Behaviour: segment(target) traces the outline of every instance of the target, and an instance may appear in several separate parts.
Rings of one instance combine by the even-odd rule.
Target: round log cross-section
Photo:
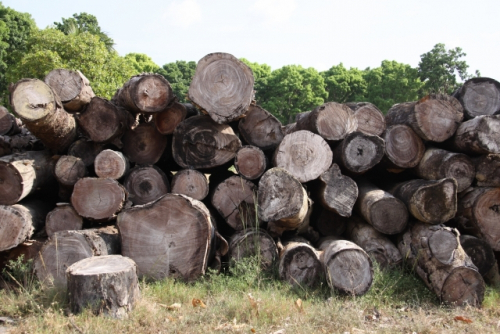
[[[261,107],[252,105],[247,112],[245,117],[240,120],[238,124],[239,133],[248,144],[256,146],[260,148],[264,151],[274,149],[283,139],[284,135],[281,122],[270,113]]]
[[[424,155],[425,147],[422,140],[409,126],[400,124],[400,125],[389,126],[384,133],[383,138],[385,141],[385,155],[391,164],[399,168],[411,168],[416,166]]]
[[[344,217],[348,217],[351,216],[352,210],[358,196],[358,187],[355,181],[349,177],[342,175],[340,168],[337,164],[333,163],[331,167],[318,178],[320,185],[317,194],[323,207],[327,209],[335,212]]]
[[[333,160],[346,170],[355,174],[360,174],[366,172],[380,162],[384,155],[385,143],[383,139],[374,135],[368,135],[358,131],[348,134],[334,150],[333,153]]]
[[[247,257],[259,255],[261,266],[266,269],[270,267],[278,257],[278,250],[276,244],[270,235],[263,230],[257,229],[246,229],[236,233],[229,239],[229,250],[228,255],[231,260],[238,261]]]
[[[209,184],[206,176],[202,173],[196,170],[185,169],[178,172],[173,176],[172,181],[171,188],[172,188],[171,192],[185,195],[200,201],[204,199],[208,195],[209,191]]]
[[[96,157],[94,163],[94,167],[96,175],[101,178],[109,178],[117,180],[123,177],[128,171],[130,166],[128,160],[121,152],[107,149],[100,152]]]
[[[263,151],[257,147],[249,145],[241,147],[236,154],[235,159],[234,165],[236,170],[240,175],[249,180],[254,180],[259,178],[265,171],[267,167],[267,162],[266,157]]]
[[[55,69],[47,74],[44,80],[56,93],[60,98],[66,111],[76,112],[80,111],[86,106],[95,95],[91,87],[88,79],[79,71],[73,71],[65,69]]]
[[[459,91],[459,99],[464,108],[467,118],[473,118],[482,115],[492,115],[500,112],[500,83],[494,79],[482,77],[483,78],[473,78],[466,81]]]
[[[155,164],[159,161],[167,145],[168,141],[167,136],[160,134],[153,123],[141,123],[136,128],[127,130],[122,138],[123,146],[123,152],[130,162],[134,162],[138,164],[149,165]]]
[[[383,114],[376,106],[371,103],[367,102],[359,102],[355,103],[346,103],[347,106],[352,109],[357,120],[358,125],[357,130],[366,134],[371,135],[381,136],[384,131],[385,131],[386,125],[385,119]]]
[[[81,230],[83,225],[83,218],[74,210],[70,204],[67,203],[63,204],[58,204],[58,206],[48,213],[45,220],[45,229],[47,236],[51,237],[54,233],[59,231],[76,230]]]
[[[306,243],[302,242],[293,242],[293,241],[286,244],[284,248],[280,253],[279,272],[281,279],[287,281],[294,286],[305,286],[312,287],[319,284],[323,275],[324,275],[322,265],[320,261],[318,252],[312,247]]]
[[[84,161],[78,157],[66,155],[68,156],[61,156],[58,160],[55,166],[54,170],[54,174],[57,180],[61,185],[71,187],[80,179],[86,175],[87,172]]]
[[[135,166],[127,176],[123,184],[129,194],[129,198],[133,203],[135,205],[140,205],[148,203],[158,199],[159,198],[169,192],[169,183],[166,175],[162,170],[155,166]]]
[[[453,138],[453,144],[455,149],[459,152],[475,155],[482,154],[496,154],[500,153],[500,136],[497,135],[500,131],[500,115],[494,115],[492,116],[479,116],[460,124]]]
[[[154,119],[156,126],[157,130],[162,134],[167,135],[172,134],[179,123],[185,119],[187,115],[187,109],[185,105],[177,102],[175,102],[165,110],[154,114]]]

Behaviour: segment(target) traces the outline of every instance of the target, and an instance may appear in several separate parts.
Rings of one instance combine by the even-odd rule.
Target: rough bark
[[[17,153],[22,153],[28,151],[37,151],[45,149],[45,148],[42,142],[32,134],[31,134],[24,126],[20,128],[20,132],[12,135],[0,135],[0,157]]]
[[[280,252],[279,273],[281,279],[288,282],[293,286],[312,287],[319,285],[324,274],[322,265],[319,259],[319,253],[312,247],[306,243],[302,242],[293,242],[293,241],[286,244]]]
[[[425,147],[422,140],[409,126],[403,125],[395,125],[391,126],[388,126],[383,136],[385,143],[385,155],[392,166],[399,168],[411,168],[416,166],[424,155]]]
[[[153,123],[141,123],[136,128],[127,130],[122,138],[123,146],[123,152],[131,162],[134,162],[138,164],[151,165],[159,161],[168,143],[168,140],[166,136],[159,133]]]
[[[477,186],[484,187],[500,187],[500,154],[488,154],[472,159],[476,172],[475,177],[476,182]]]
[[[267,165],[267,159],[263,151],[255,146],[247,145],[240,148],[237,152],[235,158],[234,165],[237,172],[239,174],[246,179],[250,180],[254,180],[259,178],[266,171]]]
[[[166,135],[172,134],[179,123],[185,119],[187,115],[187,109],[185,105],[177,102],[175,102],[165,110],[157,113],[154,116],[154,120],[157,129],[159,133]]]
[[[468,154],[474,155],[495,153],[496,154],[500,153],[500,136],[497,135],[500,131],[500,115],[495,115],[493,116],[479,116],[473,119],[463,122],[458,128],[452,140],[453,145],[455,150]]]
[[[121,152],[107,149],[100,152],[96,157],[94,163],[94,167],[96,175],[101,178],[109,178],[117,180],[122,178],[123,176],[127,174],[130,168],[130,165],[128,160]]]
[[[72,112],[77,112],[82,110],[90,101],[95,95],[91,87],[88,79],[79,71],[73,71],[65,69],[54,69],[46,75],[44,80],[46,84],[50,86],[60,98],[63,104],[65,110]]]
[[[76,141],[69,147],[68,151],[68,155],[80,158],[84,163],[86,167],[90,167],[94,162],[96,157],[103,149],[103,145],[87,140],[82,138]]]
[[[361,174],[369,170],[380,162],[384,155],[385,149],[385,143],[383,139],[377,136],[365,134],[357,131],[349,134],[337,145],[333,151],[333,161],[339,164],[344,169],[349,172],[356,174]]]
[[[264,151],[269,150],[274,150],[283,139],[284,135],[281,122],[270,113],[259,106],[255,106],[251,105],[248,110],[245,117],[240,120],[238,124],[239,133],[248,144],[258,147]]]
[[[493,250],[489,244],[483,240],[469,235],[460,235],[460,244],[466,253],[471,259],[473,263],[477,268],[479,272],[487,284],[498,284],[500,281],[498,266]]]
[[[469,119],[483,115],[492,115],[500,112],[500,83],[494,79],[482,77],[484,78],[473,78],[466,81],[458,92],[459,99],[464,108],[465,116]]]
[[[83,219],[74,209],[69,203],[62,203],[57,205],[54,209],[47,214],[45,220],[45,230],[48,237],[50,237],[56,233],[60,231],[77,230],[81,230],[83,226]]]
[[[255,256],[259,257],[261,266],[265,269],[270,268],[277,259],[278,257],[278,250],[276,244],[270,235],[263,230],[257,229],[247,229],[245,230],[239,231],[232,235],[229,241],[229,251],[228,253],[230,260],[237,261],[247,257]]]
[[[206,176],[202,173],[196,170],[185,169],[178,172],[174,175],[172,179],[171,190],[172,193],[182,194],[190,197],[200,201],[206,198],[209,192],[209,184]]]
[[[343,217],[347,217],[351,216],[352,210],[358,196],[358,187],[355,181],[349,177],[342,175],[341,171],[338,165],[334,163],[329,169],[319,176],[319,186],[316,193],[323,207],[336,213]]]
[[[440,225],[432,226],[420,223],[416,223],[403,234],[398,243],[398,247],[401,253],[407,260],[409,266],[414,269],[430,290],[434,292],[442,302],[457,306],[470,305],[480,307],[483,300],[485,287],[483,279],[470,259],[460,245],[458,230]]]
[[[156,200],[169,192],[169,184],[167,176],[162,170],[155,166],[135,166],[128,174],[123,184],[129,195],[129,199],[135,205],[142,205]]]
[[[228,123],[243,116],[248,109],[254,97],[254,78],[251,69],[245,64],[230,54],[224,53],[211,53],[202,58],[198,63],[196,70],[188,91],[188,98],[203,111],[209,114],[214,121],[219,124]]]
[[[369,135],[381,136],[384,131],[385,131],[386,125],[384,114],[374,105],[368,102],[352,102],[345,104],[353,111],[358,123],[357,131],[359,131]]]
[[[16,134],[20,132],[21,131],[20,127],[22,126],[21,121],[11,114],[9,112],[4,106],[0,106],[0,135],[7,135],[11,136]]]

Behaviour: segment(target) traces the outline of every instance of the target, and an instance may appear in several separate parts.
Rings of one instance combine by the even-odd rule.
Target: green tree
[[[109,99],[122,84],[137,72],[126,58],[121,57],[114,51],[109,51],[104,44],[97,36],[86,32],[76,35],[66,35],[55,29],[49,28],[34,32],[27,43],[27,50],[20,57],[18,62],[9,68],[6,74],[9,82],[15,82],[24,77],[43,79],[48,72],[56,68],[64,68],[81,71],[89,80],[95,94]]]
[[[161,68],[157,70],[157,73],[163,75],[169,82],[175,95],[178,97],[179,102],[187,102],[187,94],[193,77],[195,73],[196,67],[196,62],[192,61],[187,62],[185,61],[175,61],[177,62],[167,63]]]
[[[130,53],[125,55],[125,59],[129,61],[131,65],[135,68],[137,74],[144,73],[156,73],[160,68],[150,57],[145,54],[139,53]]]
[[[339,103],[343,103],[357,101],[362,96],[366,94],[367,84],[363,76],[363,71],[355,68],[346,69],[341,62],[338,66],[332,66],[329,70],[319,73],[323,76],[328,94],[328,101],[334,101]]]
[[[263,96],[267,87],[268,80],[272,72],[270,66],[266,64],[260,64],[255,62],[251,62],[244,58],[239,59],[244,63],[251,68],[254,76],[254,90],[256,91],[255,98],[258,103]]]

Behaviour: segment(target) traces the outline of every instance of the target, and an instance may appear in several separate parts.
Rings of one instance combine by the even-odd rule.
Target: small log
[[[370,225],[357,217],[352,217],[347,225],[346,231],[348,238],[363,249],[373,260],[377,262],[382,269],[383,269],[399,265],[402,261],[402,257],[400,252],[393,242],[389,240],[386,236],[376,230]]]
[[[95,95],[91,87],[88,79],[79,71],[73,71],[65,69],[54,69],[46,75],[44,82],[51,87],[60,98],[65,109],[70,112],[79,112],[86,106]]]
[[[354,102],[345,104],[353,111],[358,123],[357,131],[370,135],[381,136],[386,128],[386,124],[385,120],[384,115],[376,106],[371,103],[367,102]]]
[[[59,152],[64,152],[76,138],[76,123],[74,118],[71,114],[66,113],[59,98],[52,88],[41,81],[37,79],[22,79],[10,88],[10,103],[16,115],[20,117],[30,132],[37,137],[49,148]]]
[[[39,188],[49,184],[53,180],[54,160],[48,151],[33,151],[0,157],[0,205],[10,205],[15,204]]]
[[[32,240],[27,240],[15,247],[6,251],[0,252],[0,268],[4,268],[12,261],[16,261],[22,257],[23,263],[28,263],[34,260],[38,255],[44,243],[45,239],[36,239]]]
[[[61,156],[58,160],[55,166],[54,171],[54,175],[59,184],[59,197],[61,200],[68,201],[73,191],[74,184],[80,179],[87,175],[87,170],[83,161],[83,160],[77,157],[66,155],[68,156]]]
[[[218,52],[209,54],[204,57],[198,62],[195,73],[190,85],[188,93],[188,99],[208,114],[218,124],[228,123],[239,118],[245,114],[254,98],[254,79],[252,71],[248,66],[231,54]]]
[[[368,135],[357,131],[349,134],[337,145],[333,151],[333,161],[339,164],[344,169],[349,172],[356,174],[361,174],[369,170],[380,162],[384,155],[385,147],[385,143],[383,139],[374,135]]]
[[[174,95],[169,82],[161,75],[155,74],[144,73],[132,77],[118,90],[112,100],[113,103],[124,108],[129,111],[137,113],[156,113],[165,110],[174,100],[175,95]]]
[[[452,137],[453,148],[459,152],[474,155],[495,153],[496,154],[500,153],[500,136],[497,135],[500,130],[500,115],[495,115],[493,116],[479,116],[473,119],[463,122],[458,128],[453,138]]]
[[[459,90],[458,93],[459,99],[464,108],[465,115],[469,120],[477,116],[486,115],[493,115],[500,112],[500,83],[494,79],[482,77],[483,78],[473,78],[466,81]]]
[[[316,179],[330,167],[332,162],[332,152],[328,144],[321,136],[314,134],[309,131],[298,131],[285,136],[277,148],[273,158],[273,163],[275,167],[282,168],[286,170],[301,182],[304,183]]]
[[[258,256],[260,260],[260,265],[265,269],[269,269],[278,258],[278,250],[276,244],[270,235],[266,231],[258,229],[247,229],[239,231],[232,235],[229,241],[229,250],[228,255],[230,260],[237,261],[247,257]]]
[[[123,146],[123,152],[130,161],[138,164],[147,165],[151,165],[157,163],[161,157],[168,143],[168,140],[166,136],[159,133],[153,123],[141,123],[136,128],[127,130],[122,138]]]
[[[130,165],[128,160],[121,152],[107,149],[100,152],[96,157],[94,163],[94,167],[96,175],[101,178],[109,178],[117,180],[122,178],[123,176],[127,174],[130,168]]]
[[[126,200],[126,189],[115,180],[89,177],[85,177],[76,182],[71,198],[71,204],[80,216],[88,219],[101,221],[105,220],[109,220],[115,217],[118,212],[122,209]]]
[[[38,151],[46,149],[43,144],[39,139],[34,136],[25,128],[21,127],[20,133],[12,135],[6,135],[0,136],[0,157],[17,153],[23,153],[27,151]]]
[[[164,135],[169,135],[173,133],[178,124],[186,118],[187,114],[187,109],[185,105],[177,102],[175,102],[165,110],[154,114],[154,121],[156,125],[158,132]]]
[[[280,251],[279,274],[281,279],[288,282],[293,286],[310,287],[318,286],[319,285],[324,274],[322,265],[319,259],[319,253],[311,246],[304,242],[296,242],[292,241],[284,245],[284,248]]]
[[[472,159],[476,172],[475,177],[476,182],[477,186],[482,187],[500,187],[500,154],[489,154],[478,157]]]
[[[321,233],[324,236],[339,236],[343,234],[345,230],[348,220],[348,218],[339,215],[329,210],[324,209],[320,207],[320,211],[315,220],[313,224],[317,231]]]
[[[284,135],[287,135],[292,133],[298,130],[296,128],[296,123],[291,123],[284,126],[282,126],[282,131]]]
[[[419,178],[430,180],[437,180],[445,178],[454,178],[457,182],[458,187],[456,192],[461,192],[466,189],[471,185],[475,175],[475,169],[471,160],[467,155],[458,153],[450,152],[445,150],[434,148],[428,148],[419,163],[415,168],[415,172]]]
[[[76,141],[69,147],[68,151],[68,155],[77,157],[81,159],[84,163],[86,167],[90,167],[94,162],[96,157],[103,149],[103,144],[96,143],[82,138]]]
[[[323,207],[336,213],[343,217],[347,217],[351,216],[352,210],[358,196],[358,187],[355,181],[349,177],[342,175],[340,168],[337,164],[333,163],[329,169],[319,176],[318,181],[319,179],[320,184],[316,192]]]
[[[57,205],[54,209],[47,214],[45,220],[45,230],[48,237],[50,237],[59,231],[77,230],[81,230],[83,227],[83,218],[80,216],[78,214],[69,203],[62,203]]]
[[[108,255],[104,256],[94,257],[84,259],[75,263],[68,268],[66,272],[67,278],[69,304],[72,313],[77,314],[83,312],[86,308],[95,314],[104,314],[111,317],[121,319],[125,318],[128,312],[132,311],[135,305],[140,298],[140,294],[137,273],[137,266],[133,260],[119,255]]]
[[[357,120],[352,110],[345,105],[334,102],[328,102],[316,108],[296,122],[295,130],[308,130],[323,137],[325,140],[332,141],[339,141],[345,138],[350,133],[356,131],[358,125]]]
[[[486,241],[469,235],[460,235],[460,244],[466,253],[471,259],[473,263],[477,268],[479,272],[483,277],[486,283],[494,285],[500,283],[500,277],[497,262],[492,248]]]
[[[135,166],[126,177],[123,184],[129,195],[129,199],[135,205],[142,205],[154,201],[169,192],[169,184],[167,176],[162,170],[155,166]]]
[[[52,286],[62,288],[66,288],[67,284],[66,269],[73,264],[81,260],[89,257],[116,254],[120,253],[120,237],[116,228],[112,226],[109,226],[104,228],[96,229],[65,231],[60,231],[53,234],[44,245],[34,262],[34,270],[40,282],[45,286]]]
[[[189,103],[181,103],[186,109],[186,117],[184,118],[187,118],[195,116],[199,116],[200,114],[200,113],[196,107],[193,104]]]
[[[408,210],[405,204],[399,199],[387,192],[378,188],[366,180],[358,180],[358,185],[359,193],[358,200],[356,204],[356,212],[361,216],[376,230],[384,234],[393,235],[404,231],[408,222]]]
[[[4,106],[0,106],[0,135],[9,135],[11,136],[21,132],[20,128],[21,124],[21,121],[19,120],[7,110]]]
[[[335,289],[342,293],[350,295],[359,296],[364,294],[370,289],[373,279],[373,269],[371,260],[365,251],[357,245],[352,242],[345,240],[337,240],[327,239],[320,243],[319,249],[322,251],[320,258],[324,268],[327,281],[330,288]]]
[[[235,158],[234,165],[237,172],[239,174],[246,179],[250,180],[254,180],[259,178],[266,171],[267,165],[267,158],[262,150],[255,146],[248,145],[240,148],[237,152]]]
[[[230,126],[222,124],[215,123],[210,117],[202,115],[189,118],[180,123],[176,128],[173,135],[173,141],[172,146],[174,159],[178,165],[185,169],[203,169],[221,166],[232,160],[236,154],[237,150],[241,147],[241,143]]]
[[[392,126],[388,126],[383,136],[385,143],[385,156],[391,165],[397,168],[402,168],[402,169],[415,167],[419,162],[423,156],[425,151],[425,147],[422,140],[409,126],[403,125],[394,125]]]
[[[485,288],[483,279],[461,246],[459,240],[458,230],[440,225],[436,226],[431,226],[421,223],[416,223],[403,234],[398,243],[398,247],[401,253],[405,257],[410,268],[414,268],[419,277],[423,280],[430,290],[434,292],[443,303],[459,306],[467,305],[480,307],[483,301]]]
[[[172,193],[182,194],[188,196],[197,200],[202,201],[208,195],[209,191],[209,184],[206,176],[202,173],[196,170],[185,169],[179,171],[174,175],[172,179],[171,190]]]
[[[245,117],[240,120],[238,124],[239,133],[248,144],[258,147],[264,151],[270,150],[274,150],[283,139],[284,135],[281,122],[270,113],[259,106],[255,106],[251,105],[248,110]]]

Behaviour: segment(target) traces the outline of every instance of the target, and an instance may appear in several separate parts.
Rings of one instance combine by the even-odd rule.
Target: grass
[[[126,320],[116,320],[86,312],[78,315],[70,315],[65,292],[52,289],[44,289],[32,278],[28,266],[17,265],[14,269],[8,268],[10,276],[4,272],[5,289],[0,290],[0,315],[14,318],[16,322],[10,333],[229,333],[409,333],[496,333],[500,331],[500,289],[488,288],[482,308],[452,308],[440,305],[437,299],[415,275],[403,269],[397,268],[383,272],[376,267],[373,285],[368,293],[360,297],[344,296],[332,291],[324,284],[314,289],[291,286],[278,280],[275,268],[265,271],[261,269],[257,258],[249,258],[238,262],[223,274],[209,273],[195,282],[187,283],[168,278],[160,281],[140,281],[142,298]],[[205,307],[193,306],[193,299],[200,299]]]

